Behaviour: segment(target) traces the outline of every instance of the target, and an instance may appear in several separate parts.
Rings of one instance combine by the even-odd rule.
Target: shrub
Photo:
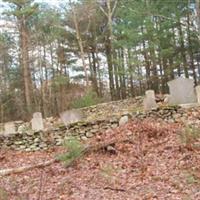
[[[62,161],[67,166],[69,165],[78,158],[82,156],[83,154],[84,146],[79,140],[74,137],[72,137],[64,141],[64,146],[67,150],[67,152],[62,154],[63,155],[58,156],[58,159]]]
[[[6,191],[2,188],[0,186],[0,200],[8,200],[8,195]]]
[[[180,135],[180,138],[185,147],[189,149],[193,149],[200,138],[200,129],[196,127],[192,126],[187,126],[187,128],[186,126]]]
[[[97,95],[94,91],[90,90],[89,90],[84,96],[78,99],[75,99],[74,102],[71,103],[71,107],[74,108],[80,108],[87,107],[98,104],[99,103],[103,101],[97,96]]]

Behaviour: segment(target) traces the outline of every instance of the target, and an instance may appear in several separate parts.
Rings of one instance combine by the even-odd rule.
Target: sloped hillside
[[[103,144],[110,144],[107,148],[99,149],[94,149],[81,157],[72,165],[66,168],[62,162],[56,162],[49,166],[41,168],[37,168],[18,174],[13,174],[5,177],[1,177],[0,182],[1,190],[0,199],[20,199],[65,200],[81,200],[85,199],[90,200],[99,200],[103,199],[116,200],[124,199],[127,200],[174,199],[191,199],[193,200],[200,199],[200,185],[199,164],[200,164],[198,143],[200,142],[198,137],[193,137],[190,132],[177,124],[145,120],[140,122],[136,120],[118,128],[106,132],[96,136],[83,144],[89,146]],[[67,150],[60,147],[56,147],[45,151],[28,153],[26,152],[2,151],[0,156],[1,168],[10,168],[28,165],[46,161]]]

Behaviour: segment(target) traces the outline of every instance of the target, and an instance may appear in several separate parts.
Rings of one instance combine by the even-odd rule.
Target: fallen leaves
[[[30,200],[61,200],[100,200],[105,199],[118,200],[122,199],[129,200],[177,199],[190,199],[195,200],[200,198],[199,170],[200,158],[198,151],[180,150],[181,141],[177,135],[179,131],[180,127],[176,124],[159,123],[155,121],[133,121],[121,127],[99,134],[96,138],[92,138],[87,145],[105,144],[111,141],[115,141],[116,154],[111,154],[106,151],[94,151],[79,160],[75,166],[66,168],[60,163],[55,163],[42,169],[34,169],[17,175],[13,175],[0,179],[0,189],[7,195],[9,200],[23,199]],[[62,148],[55,148],[49,151],[33,152],[32,153],[8,151],[1,154],[5,156],[0,162],[1,169],[7,168],[18,167],[47,161],[53,159],[57,155],[62,153],[66,150]]]

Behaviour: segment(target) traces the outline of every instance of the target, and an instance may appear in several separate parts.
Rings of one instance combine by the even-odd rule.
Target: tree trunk
[[[196,0],[196,6],[197,18],[197,22],[199,34],[200,34],[200,0]]]
[[[109,83],[110,89],[111,99],[114,100],[115,90],[114,86],[113,69],[113,49],[112,42],[114,38],[113,35],[112,18],[114,14],[116,7],[118,1],[116,0],[115,1],[113,8],[111,8],[111,0],[107,0],[106,3],[107,12],[100,6],[101,11],[104,13],[107,18],[108,22],[108,29],[105,41],[105,45],[107,60],[108,65],[109,79]]]
[[[194,57],[193,52],[191,39],[190,28],[190,17],[188,12],[187,15],[187,37],[189,46],[188,47],[188,51],[190,59],[190,68],[192,69],[192,73],[194,81],[194,84],[197,85],[197,79],[195,69],[194,61]]]
[[[20,32],[21,50],[21,55],[23,71],[24,89],[25,99],[27,111],[29,115],[31,114],[32,110],[32,101],[31,97],[32,89],[32,81],[30,73],[29,65],[29,61],[28,44],[28,31],[25,23],[26,23],[25,19],[21,18],[23,19],[20,19]]]
[[[112,101],[113,99],[114,101],[114,96],[115,92],[114,87],[113,69],[112,54],[112,49],[111,51],[112,47],[111,42],[109,38],[106,38],[108,39],[104,42],[106,43],[105,46],[107,60],[108,66],[109,82],[110,92]]]
[[[86,85],[87,86],[89,86],[89,81],[87,71],[87,66],[85,60],[85,56],[83,55],[85,55],[84,51],[83,44],[80,31],[79,28],[77,16],[75,10],[73,6],[72,6],[73,22],[75,27],[76,33],[76,38],[79,46],[80,52],[82,63],[84,70]]]
[[[187,65],[187,61],[185,51],[184,40],[183,33],[181,25],[181,23],[179,23],[178,28],[180,39],[180,43],[181,49],[180,49],[182,60],[183,58],[183,67],[184,73],[186,78],[189,78],[188,70]]]
[[[97,71],[96,62],[95,53],[95,49],[94,51],[95,47],[91,53],[92,55],[92,65],[93,77],[93,81],[94,89],[98,96],[99,96],[98,84],[97,79]]]

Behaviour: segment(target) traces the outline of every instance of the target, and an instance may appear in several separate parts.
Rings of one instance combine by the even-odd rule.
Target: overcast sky
[[[35,0],[35,2],[43,2],[53,5],[59,5],[59,3],[63,0]]]
[[[58,6],[59,4],[59,3],[63,2],[67,2],[67,0],[35,0],[35,2],[46,3],[47,3],[51,5]],[[4,11],[6,7],[6,3],[1,0],[0,1],[0,14]]]

